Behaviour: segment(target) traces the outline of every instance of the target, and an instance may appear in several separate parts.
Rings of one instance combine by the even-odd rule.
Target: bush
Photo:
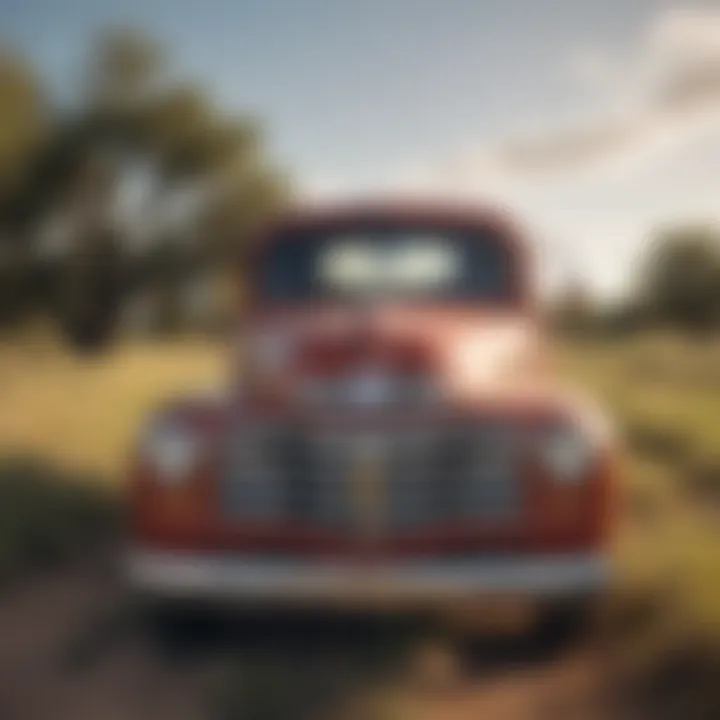
[[[71,476],[49,468],[34,460],[22,459],[11,459],[0,462],[0,578],[6,579],[31,568],[48,565],[68,558],[112,537],[117,526],[118,515],[116,502],[108,493],[100,489],[101,484],[90,479]]]
[[[661,324],[667,323],[686,330],[696,330],[715,326],[720,319],[720,247],[717,230],[709,227],[698,226],[672,228],[660,234],[651,247],[640,280],[640,292],[642,304],[648,312],[650,317]]]

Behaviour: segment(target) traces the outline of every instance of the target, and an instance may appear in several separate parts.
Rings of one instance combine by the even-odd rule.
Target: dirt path
[[[0,717],[4,720],[96,720],[116,720],[154,718],[198,718],[193,667],[170,664],[132,624],[122,622],[110,628],[107,623],[120,617],[122,611],[121,596],[113,580],[96,569],[81,568],[56,572],[11,591],[0,603]]]
[[[497,646],[490,644],[476,654],[467,674],[455,675],[446,671],[454,657],[436,648],[418,665],[418,652],[398,653],[398,642],[387,637],[384,629],[296,628],[290,633],[255,627],[219,638],[184,640],[170,653],[128,610],[116,581],[103,569],[86,567],[49,573],[7,593],[0,602],[0,719],[5,720],[185,720],[221,717],[242,720],[258,717],[281,720],[310,717],[299,711],[313,702],[323,706],[322,693],[334,694],[336,708],[350,697],[349,705],[356,709],[369,698],[383,706],[389,720],[476,720],[487,717],[496,720],[600,720],[621,717],[602,706],[602,674],[593,656],[576,649],[553,661],[526,644]],[[369,711],[361,719],[376,720],[379,710]],[[340,711],[342,720],[351,720],[350,708]]]

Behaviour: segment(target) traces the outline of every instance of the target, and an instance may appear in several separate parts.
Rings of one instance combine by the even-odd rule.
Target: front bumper
[[[305,560],[271,559],[224,553],[192,554],[188,553],[135,549],[130,552],[127,561],[127,578],[132,589],[155,598],[233,601],[269,601],[281,604],[403,602],[420,603],[477,598],[481,596],[521,596],[531,598],[560,598],[593,594],[608,586],[611,572],[609,558],[602,553],[419,560],[360,566],[338,562]]]

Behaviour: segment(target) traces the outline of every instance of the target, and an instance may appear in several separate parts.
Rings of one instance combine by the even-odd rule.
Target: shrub
[[[116,502],[106,491],[100,489],[103,485],[88,478],[77,477],[54,470],[32,459],[10,459],[0,462],[0,577],[5,579],[30,568],[47,565],[65,559],[90,547],[97,547],[99,542],[110,538],[117,527],[116,521],[118,516]]]

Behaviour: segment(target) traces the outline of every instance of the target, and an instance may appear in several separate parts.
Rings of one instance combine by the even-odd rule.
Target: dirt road
[[[600,665],[592,654],[575,647],[554,659],[527,640],[480,644],[465,668],[456,671],[454,654],[405,629],[383,625],[343,625],[341,621],[314,625],[250,625],[206,627],[180,631],[174,644],[161,643],[130,608],[113,574],[102,563],[44,573],[7,591],[0,601],[0,718],[6,720],[115,720],[232,718],[277,720],[334,716],[374,720],[379,717],[438,720],[517,719],[589,720],[620,717],[607,703]]]

